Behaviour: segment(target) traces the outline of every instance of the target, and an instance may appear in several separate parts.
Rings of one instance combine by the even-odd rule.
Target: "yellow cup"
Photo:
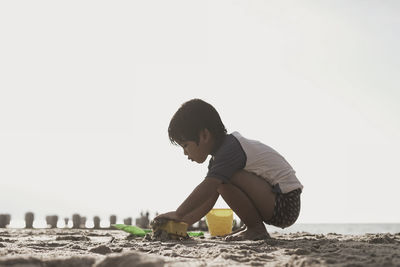
[[[232,232],[233,216],[233,211],[230,209],[212,209],[206,216],[206,220],[211,237],[212,236],[221,236],[226,235]]]

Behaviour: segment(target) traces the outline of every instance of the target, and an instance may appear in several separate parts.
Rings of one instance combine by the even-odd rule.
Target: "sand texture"
[[[319,235],[305,233],[287,234],[271,233],[272,239],[257,241],[244,241],[226,242],[219,238],[212,238],[207,235],[203,238],[193,238],[183,241],[148,241],[142,238],[130,238],[128,233],[115,230],[46,229],[0,229],[0,267],[6,266],[21,267],[64,267],[68,266],[87,267],[91,266],[104,267],[153,266],[400,266],[400,233],[394,235],[386,234],[369,234],[357,236],[341,235],[337,234]]]

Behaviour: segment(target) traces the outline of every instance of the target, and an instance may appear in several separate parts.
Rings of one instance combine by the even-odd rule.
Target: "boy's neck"
[[[215,156],[216,152],[217,152],[224,141],[227,135],[226,133],[224,136],[217,140],[218,139],[214,139],[213,149],[212,149],[210,154],[213,156]]]

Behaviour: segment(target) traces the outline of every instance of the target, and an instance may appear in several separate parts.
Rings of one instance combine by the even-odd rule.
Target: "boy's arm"
[[[187,198],[178,208],[176,211],[178,217],[183,221],[190,225],[196,222],[205,216],[213,207],[219,196],[219,194],[217,190],[222,181],[218,179],[214,178],[206,178],[203,182],[199,184]]]
[[[175,212],[166,213],[159,216],[156,218],[164,218],[187,222],[188,224],[192,224],[202,218],[213,206],[218,197],[219,194],[217,190],[222,181],[218,179],[214,178],[206,178],[200,183],[186,199],[178,208]]]

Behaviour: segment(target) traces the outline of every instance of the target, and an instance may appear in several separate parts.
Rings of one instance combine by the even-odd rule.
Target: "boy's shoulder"
[[[209,161],[207,177],[213,177],[218,178],[224,181],[228,181],[235,171],[239,170],[244,168],[246,164],[246,155],[241,145],[238,140],[233,133],[225,136],[221,144]]]
[[[260,151],[264,151],[275,152],[275,150],[261,142],[257,140],[247,138],[242,136],[239,132],[235,131],[231,133],[226,135],[223,141],[217,150],[214,156],[219,157],[223,156],[224,157],[238,153],[247,155],[253,153],[259,153]]]
[[[250,143],[263,145],[262,143],[256,140],[254,140],[246,138],[236,131],[226,135],[220,147],[217,152],[226,152],[226,150],[228,150],[233,147],[237,148],[242,147],[242,149],[244,145],[248,145]]]
[[[227,134],[223,140],[223,141],[217,150],[215,154],[216,157],[220,156],[227,153],[232,153],[236,150],[240,148],[240,141],[239,143],[237,136],[236,138],[236,133],[239,134],[236,132],[234,132],[230,134]]]

